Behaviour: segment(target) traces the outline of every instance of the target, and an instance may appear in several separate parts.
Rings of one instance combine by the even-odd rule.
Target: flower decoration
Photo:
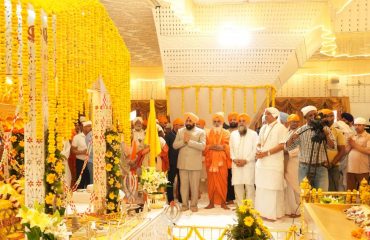
[[[49,215],[44,212],[44,206],[36,203],[34,208],[28,208],[23,205],[16,216],[21,218],[21,222],[25,227],[25,234],[27,235],[27,239],[31,240],[48,239],[52,240],[61,238],[66,236],[67,231],[66,226],[59,214],[57,210],[53,215]]]
[[[106,146],[106,152],[105,156],[107,180],[107,194],[106,199],[107,209],[107,213],[118,212],[118,202],[119,190],[121,186],[122,177],[121,179],[120,159],[121,155],[120,149],[121,139],[119,133],[113,129],[108,129],[105,134]]]
[[[46,149],[45,166],[45,208],[47,213],[52,213],[57,210],[59,213],[64,214],[65,209],[63,205],[64,196],[63,187],[64,174],[65,170],[63,161],[67,160],[66,159],[56,147],[56,135],[55,131],[50,129],[47,133],[46,141],[45,145]]]
[[[10,152],[9,165],[9,172],[10,176],[14,176],[17,178],[15,179],[20,179],[24,177],[24,131],[23,127],[19,126],[19,128],[15,126],[11,134],[10,141],[12,149]]]
[[[150,168],[143,169],[142,174],[140,180],[141,185],[142,183],[143,190],[144,190],[148,193],[155,193],[159,192],[161,187],[166,187],[166,186],[168,182],[167,177],[165,172],[161,172],[152,167],[148,167]]]
[[[252,200],[248,199],[247,200],[243,200],[243,204],[237,208],[236,212],[238,219],[237,218],[238,223],[230,227],[227,233],[228,239],[241,239],[266,240],[271,239],[271,234],[266,226],[264,226],[259,214],[253,207]]]

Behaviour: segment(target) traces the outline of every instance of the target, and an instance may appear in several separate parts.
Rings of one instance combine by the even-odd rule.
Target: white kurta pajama
[[[255,180],[255,157],[258,140],[258,136],[256,132],[250,129],[248,129],[245,136],[241,136],[238,131],[233,131],[230,136],[230,156],[232,160],[238,159],[241,160],[246,160],[247,164],[242,167],[238,167],[233,161],[232,166],[232,184],[234,187],[236,198],[237,203],[239,206],[242,205],[242,200],[246,198],[251,199],[254,203],[255,197],[255,190],[254,186]]]
[[[289,215],[299,213],[298,208],[300,201],[300,188],[298,178],[299,159],[298,161],[299,148],[298,147],[288,152],[289,153],[289,157],[286,162],[285,165],[285,178],[287,185],[285,191],[285,213]],[[292,133],[293,132],[289,132],[289,137]]]
[[[275,220],[285,215],[284,206],[284,154],[283,150],[278,152],[257,160],[256,167],[256,195],[255,206],[262,216],[268,219]],[[272,123],[262,126],[259,137],[259,142],[261,145],[261,152],[268,151],[278,145],[278,144],[285,143],[287,133],[287,129],[279,122],[276,121]]]

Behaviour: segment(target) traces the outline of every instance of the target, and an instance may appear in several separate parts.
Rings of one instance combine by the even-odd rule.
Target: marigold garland
[[[21,129],[13,129],[10,139],[11,145],[9,164],[9,175],[14,177],[15,175],[16,179],[20,179],[24,177],[24,130],[23,128]]]
[[[29,105],[30,87],[29,82],[29,49],[28,30],[29,29],[28,22],[28,16],[27,3],[23,0],[21,5],[22,11],[21,10],[22,19],[22,87],[23,113],[23,117],[25,124],[28,123],[29,117],[30,106]]]
[[[19,49],[18,28],[18,22],[17,7],[18,1],[16,0],[12,0],[11,3],[11,31],[12,39],[11,37],[12,44],[11,48],[12,52],[11,51],[12,61],[12,73],[13,89],[12,94],[13,102],[14,104],[18,104],[19,96],[18,66],[18,53]]]
[[[0,1],[0,9],[2,9],[2,11],[0,11],[0,34],[4,36],[2,37],[0,37],[0,76],[2,77],[0,80],[0,91],[2,91],[5,89],[5,85],[6,65],[6,58],[5,54],[6,54],[5,35],[5,30],[6,32],[5,25],[5,14],[4,7],[5,9],[4,2],[5,1]]]
[[[166,89],[167,101],[167,105],[169,105],[168,98],[171,89],[181,89],[181,106],[182,112],[184,112],[185,98],[185,89],[191,88],[195,88],[195,110],[199,109],[199,102],[198,98],[200,88],[208,88],[209,100],[209,113],[213,113],[213,88],[221,88],[222,92],[222,111],[226,112],[226,97],[227,89],[231,88],[232,92],[232,111],[236,110],[235,109],[235,93],[236,89],[240,89],[244,90],[244,104],[243,108],[245,113],[247,110],[247,90],[251,89],[253,92],[253,111],[256,112],[257,110],[257,89],[265,89],[266,94],[266,99],[268,102],[272,99],[272,106],[276,105],[275,104],[276,90],[274,86],[270,85],[251,86],[237,85],[187,85],[183,86],[167,86]]]
[[[107,187],[107,195],[106,199],[107,209],[107,213],[118,212],[119,210],[119,206],[118,202],[119,198],[119,190],[121,187],[122,179],[120,165],[120,156],[121,158],[120,145],[121,143],[119,134],[114,130],[109,130],[105,131],[106,151],[105,159],[106,165]]]
[[[62,150],[64,141],[70,138],[74,122],[82,114],[89,118],[90,111],[89,98],[87,90],[95,87],[93,85],[101,76],[111,97],[112,106],[103,106],[113,110],[113,123],[119,125],[119,129],[123,129],[126,144],[129,144],[131,131],[129,116],[131,110],[129,78],[130,56],[127,48],[120,34],[101,3],[95,0],[74,0],[52,1],[26,0],[10,0],[12,8],[10,16],[5,16],[5,11],[0,11],[0,77],[0,93],[1,97],[9,88],[4,82],[8,64],[11,70],[9,74],[14,84],[11,96],[15,102],[20,95],[23,101],[22,113],[25,123],[29,122],[31,107],[35,112],[33,119],[36,124],[36,140],[41,141],[44,137],[44,109],[48,111],[48,130],[51,136],[47,138],[46,157],[46,176],[48,209],[51,207],[52,194],[58,194],[57,190],[61,184],[60,174],[63,170],[57,154]],[[12,38],[7,50],[5,34],[6,18],[10,18]],[[28,13],[34,11],[34,26],[29,26]],[[60,198],[54,198],[53,206],[59,207],[62,202]],[[4,1],[0,1],[0,9],[5,9]],[[35,95],[31,95],[31,86],[35,88]],[[21,11],[17,13],[17,4],[21,5]],[[11,57],[7,59],[7,51]],[[44,24],[46,19],[48,26]],[[49,105],[45,105],[47,99]],[[29,44],[31,40],[34,44]]]
[[[50,143],[56,142],[51,139],[55,139],[55,135],[53,136],[49,132],[45,138],[49,140],[45,144],[46,149],[54,150],[53,153],[46,154],[45,159],[46,159],[45,164],[45,177],[44,181],[45,187],[45,211],[48,213],[52,213],[58,210],[62,214],[64,214],[65,208],[63,205],[64,196],[63,191],[63,184],[64,174],[65,170],[63,161],[66,161],[65,157],[62,155],[60,151],[56,149],[56,146],[50,146]]]

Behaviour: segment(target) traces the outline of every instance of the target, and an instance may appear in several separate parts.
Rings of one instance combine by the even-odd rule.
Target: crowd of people
[[[205,121],[190,112],[184,114],[184,118],[176,118],[171,124],[165,121],[158,121],[157,127],[161,142],[162,152],[157,158],[156,166],[157,170],[168,172],[168,181],[167,196],[169,203],[177,198],[181,205],[181,211],[198,211],[198,202],[201,182],[206,177],[209,203],[205,208],[210,209],[218,205],[225,209],[229,209],[228,204],[234,201],[239,206],[244,198],[253,199],[256,208],[265,219],[275,220],[285,215],[296,216],[299,204],[300,183],[306,176],[313,187],[320,188],[324,191],[340,191],[358,188],[360,180],[369,178],[370,135],[364,130],[368,122],[362,117],[354,118],[350,113],[342,113],[335,122],[334,110],[326,109],[319,110],[314,106],[307,106],[301,109],[304,120],[304,125],[297,114],[287,115],[272,107],[266,108],[263,117],[263,126],[257,131],[248,128],[251,120],[248,114],[231,112],[226,120],[222,112],[215,113],[212,118],[212,125],[209,129],[205,128]],[[133,120],[132,143],[136,150],[129,158],[129,166],[140,176],[140,168],[148,166],[148,158],[149,146],[144,144],[145,133],[143,120],[138,117]]]

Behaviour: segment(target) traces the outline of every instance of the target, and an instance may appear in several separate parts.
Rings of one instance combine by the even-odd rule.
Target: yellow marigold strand
[[[29,61],[28,28],[28,10],[27,6],[28,4],[24,1],[22,1],[22,6],[21,4],[22,12],[21,10],[22,16],[22,88],[23,106],[24,118],[24,122],[27,123],[29,119],[29,113],[30,109],[29,102],[30,89],[29,80]]]

